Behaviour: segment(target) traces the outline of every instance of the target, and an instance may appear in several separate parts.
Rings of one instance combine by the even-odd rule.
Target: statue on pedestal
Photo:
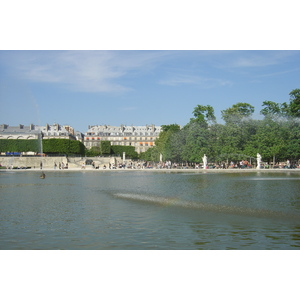
[[[203,164],[203,169],[206,169],[207,167],[207,156],[204,154],[203,158],[202,156]]]
[[[257,154],[257,169],[260,169],[261,167],[261,156],[258,152]]]

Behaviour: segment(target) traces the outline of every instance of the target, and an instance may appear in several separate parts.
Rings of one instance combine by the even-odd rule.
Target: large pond
[[[0,249],[158,249],[300,249],[300,172],[257,172],[183,173],[115,170],[106,172],[72,171],[47,171],[45,179],[39,179],[39,172],[29,171],[12,171],[0,172]]]

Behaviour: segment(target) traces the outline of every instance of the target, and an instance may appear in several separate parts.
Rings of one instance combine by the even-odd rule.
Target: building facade
[[[161,126],[150,125],[142,126],[129,126],[123,125],[117,126],[101,125],[89,126],[88,131],[84,134],[78,131],[75,132],[71,126],[67,125],[61,125],[57,124],[41,126],[31,124],[28,126],[21,125],[17,126],[10,126],[3,123],[0,127],[0,139],[54,139],[63,139],[78,140],[82,142],[88,150],[94,147],[99,147],[101,141],[110,141],[112,146],[113,145],[134,146],[137,153],[144,152],[155,145],[155,141],[158,137],[161,131],[162,131]]]
[[[43,139],[53,139],[51,138],[60,139],[65,139],[76,140],[76,138],[74,130],[71,126],[67,125],[63,125],[55,124],[52,125],[46,124],[46,126],[36,126],[41,130],[43,137]]]
[[[2,124],[1,126],[0,124],[0,139],[37,139],[41,136],[41,132],[35,125],[31,124],[28,126],[21,125],[17,126],[10,126],[6,124]]]
[[[84,138],[84,144],[87,149],[91,149],[93,147],[99,147],[101,141],[110,141],[112,146],[113,145],[134,146],[137,153],[144,152],[155,145],[155,140],[159,135],[161,131],[161,126],[150,125],[142,126],[128,126],[122,125],[118,126],[100,125],[96,125],[94,126],[89,126]]]
[[[62,126],[58,124],[51,125],[47,124],[44,126],[40,126],[31,124],[28,126],[21,125],[17,126],[10,126],[3,123],[0,127],[0,139],[37,139],[41,137],[44,139],[49,139],[53,138],[60,139],[66,139],[75,140],[80,138],[80,135],[74,132],[74,130],[71,126],[65,125],[67,126]]]

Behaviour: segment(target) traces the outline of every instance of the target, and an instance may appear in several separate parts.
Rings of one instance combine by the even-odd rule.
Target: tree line
[[[29,152],[40,153],[42,152],[48,155],[54,154],[55,155],[85,155],[85,146],[79,141],[63,139],[50,139],[42,140],[42,146],[41,148],[40,140],[36,139],[31,140],[19,139],[0,139],[0,152],[18,153],[25,152]]]
[[[133,146],[119,146],[113,145],[108,141],[101,141],[99,147],[93,147],[88,151],[80,141],[57,139],[42,140],[43,154],[52,154],[97,156],[120,155],[125,152],[127,158],[159,162],[161,153],[164,161],[196,163],[200,163],[205,153],[209,162],[217,163],[229,161],[248,160],[256,157],[257,153],[261,154],[263,161],[273,163],[288,160],[294,162],[300,159],[300,89],[295,89],[289,93],[289,102],[278,103],[271,101],[264,101],[260,112],[263,117],[260,121],[253,119],[254,107],[247,103],[239,102],[222,111],[221,114],[224,124],[217,123],[213,107],[209,105],[197,105],[192,112],[193,116],[187,124],[181,128],[178,124],[162,125],[162,131],[155,142],[155,146],[138,155]],[[39,140],[17,140],[11,139],[7,140],[1,139],[0,144],[0,152],[41,152]]]
[[[189,123],[182,127],[176,124],[166,125],[162,126],[163,131],[155,142],[156,145],[152,148],[141,154],[142,159],[150,161],[158,161],[161,153],[164,161],[169,160],[176,162],[192,162],[197,163],[202,162],[202,157],[206,154],[208,161],[217,163],[229,161],[248,160],[256,157],[259,152],[264,162],[273,163],[289,160],[294,162],[300,159],[300,89],[295,89],[289,93],[290,98],[288,102],[278,103],[271,101],[263,101],[260,114],[264,117],[260,120],[253,119],[254,107],[248,103],[238,102],[231,107],[221,111],[221,115],[224,122],[223,124],[217,123],[213,107],[209,105],[197,105],[193,111],[193,118],[190,119]]]
[[[36,139],[29,140],[21,139],[0,139],[0,152],[13,153],[15,154],[25,152],[43,153],[47,155],[77,155],[93,157],[94,156],[108,156],[113,155],[118,156],[122,156],[124,151],[127,158],[136,159],[140,158],[138,154],[133,146],[111,145],[111,141],[101,141],[99,147],[93,147],[89,150],[85,147],[83,143],[79,141],[70,140],[66,139],[48,139],[42,140],[42,148],[41,145],[40,140]]]
[[[135,147],[134,146],[116,145],[111,145],[111,141],[101,141],[99,145],[100,146],[94,146],[90,148],[92,149],[87,150],[86,148],[86,156],[91,156],[89,157],[98,156],[107,156],[111,155],[118,156],[122,156],[124,151],[125,153],[127,158],[135,159],[139,159],[139,154],[135,151]]]

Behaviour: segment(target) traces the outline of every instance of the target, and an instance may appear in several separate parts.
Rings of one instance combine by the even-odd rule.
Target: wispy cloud
[[[175,74],[166,79],[159,81],[160,84],[165,85],[173,86],[188,85],[195,85],[204,88],[211,88],[215,87],[231,85],[232,83],[231,81],[217,78],[207,78],[199,76],[191,75],[177,75]]]
[[[225,67],[243,68],[264,67],[275,65],[278,65],[287,62],[292,55],[298,54],[294,51],[232,51],[228,53],[228,58],[224,61],[226,62]]]
[[[288,62],[298,52],[292,51],[1,51],[0,56],[0,63],[7,66],[7,70],[14,76],[31,82],[55,84],[59,84],[69,90],[92,93],[121,93],[137,89],[139,80],[143,79],[144,84],[150,84],[145,75],[150,75],[152,82],[170,86],[197,86],[201,88],[212,88],[233,85],[234,75],[251,72],[254,67],[260,67],[261,71],[274,72],[263,67],[278,65]]]
[[[296,68],[294,69],[286,70],[277,72],[269,73],[256,76],[259,78],[269,77],[280,76],[295,72],[299,72],[300,68]]]
[[[157,52],[113,51],[32,51],[22,52],[14,51],[7,54],[10,59],[10,67],[13,67],[13,72],[19,77],[34,82],[59,83],[63,84],[74,90],[88,92],[122,92],[130,90],[132,88],[121,83],[121,81],[126,75],[137,72],[144,72],[156,66],[157,62],[164,54],[163,52]]]

